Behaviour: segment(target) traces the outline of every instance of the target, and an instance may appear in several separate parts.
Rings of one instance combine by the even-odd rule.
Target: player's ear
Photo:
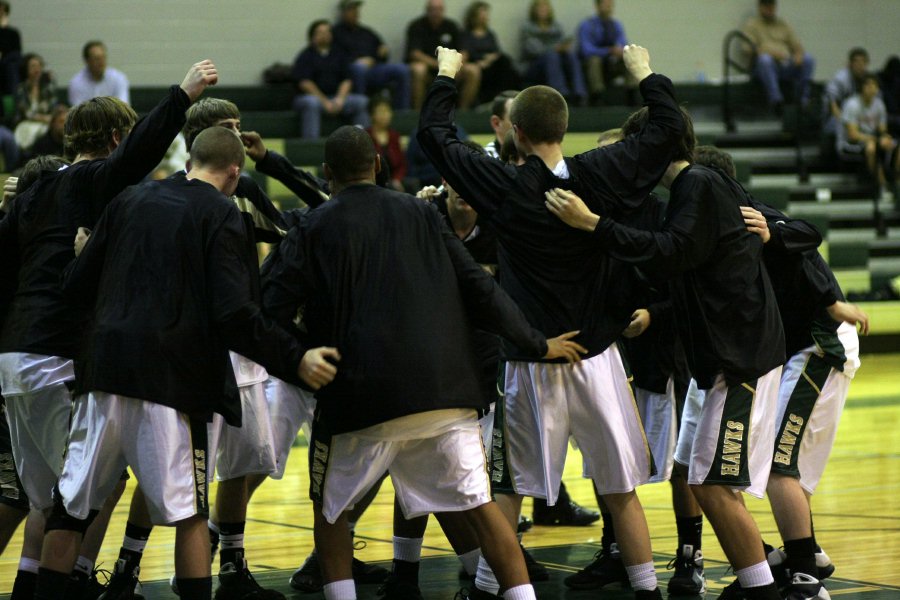
[[[374,170],[375,174],[381,173],[382,167],[381,155],[376,153],[375,158],[374,166]]]
[[[322,163],[322,170],[324,177],[327,181],[331,181],[334,179],[332,171],[330,167],[327,163]]]

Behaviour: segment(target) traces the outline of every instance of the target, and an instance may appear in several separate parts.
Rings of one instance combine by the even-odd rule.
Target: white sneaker
[[[794,573],[789,586],[783,591],[785,600],[832,600],[828,592],[819,580],[809,575],[802,573]]]

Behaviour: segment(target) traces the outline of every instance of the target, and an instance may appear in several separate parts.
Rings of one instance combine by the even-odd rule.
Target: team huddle
[[[702,515],[706,515],[737,577],[720,599],[828,599],[822,580],[835,569],[814,538],[809,500],[824,470],[858,358],[857,324],[866,333],[867,316],[845,300],[819,250],[819,231],[754,200],[736,181],[728,154],[696,144],[689,114],[678,106],[672,82],[651,70],[647,49],[632,45],[624,50],[624,64],[638,84],[645,105],[589,152],[566,158],[561,147],[569,121],[567,103],[553,87],[531,86],[508,99],[510,128],[499,159],[458,139],[454,119],[461,54],[439,47],[438,73],[421,110],[417,140],[444,180],[444,193],[425,189],[419,198],[381,186],[382,160],[365,130],[341,126],[326,139],[322,179],[296,168],[251,132],[240,132],[240,112],[230,101],[199,98],[219,77],[211,61],[197,63],[142,120],[124,103],[104,96],[72,108],[65,127],[71,160],[36,158],[24,171],[0,221],[3,321],[0,337],[0,380],[18,486],[0,499],[4,530],[29,517],[12,599],[134,598],[143,551],[156,524],[176,527],[174,591],[183,599],[211,598],[213,554],[219,553],[217,600],[285,597],[256,583],[245,560],[244,530],[250,496],[267,477],[280,480],[298,430],[308,431],[310,494],[314,509],[315,549],[291,579],[291,587],[335,600],[356,599],[356,584],[380,583],[384,599],[421,598],[418,569],[427,517],[434,513],[470,579],[463,598],[533,599],[537,570],[515,536],[525,495],[556,504],[570,436],[578,443],[604,518],[602,548],[593,562],[564,581],[573,590],[628,584],[638,600],[662,598],[637,485],[670,479],[679,541],[668,596],[704,594]],[[389,473],[395,490],[394,559],[391,572],[353,558],[353,528]],[[137,480],[120,555],[107,588],[97,591],[91,574],[112,510],[125,488],[129,468]],[[246,155],[305,202],[303,209],[280,211],[243,171]],[[769,497],[785,550],[766,547],[740,493]],[[144,181],[180,131],[191,153],[187,169],[161,181]],[[260,267],[257,243],[274,245]],[[659,183],[670,190],[667,202],[652,193]],[[214,472],[219,483],[214,501],[207,497]]]

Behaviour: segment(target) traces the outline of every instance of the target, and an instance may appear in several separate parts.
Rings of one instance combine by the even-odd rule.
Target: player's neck
[[[564,158],[560,143],[547,144],[549,143],[532,144],[528,154],[536,156],[541,159],[548,168],[552,171]]]
[[[366,178],[356,179],[345,181],[340,181],[332,180],[330,187],[331,189],[331,194],[334,195],[349,187],[362,184],[375,185],[374,178]]]
[[[228,174],[218,171],[194,167],[186,174],[186,179],[191,180],[198,180],[207,183],[223,193],[227,186],[228,180]]]

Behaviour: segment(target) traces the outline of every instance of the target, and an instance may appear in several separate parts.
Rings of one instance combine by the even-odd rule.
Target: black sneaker
[[[136,592],[140,570],[139,566],[129,569],[124,559],[118,559],[115,564],[113,572],[103,593],[99,596],[98,600],[143,600],[143,596]]]
[[[802,573],[795,573],[792,578],[790,583],[783,592],[783,597],[787,600],[830,600],[831,596],[819,580],[809,575]]]
[[[746,597],[738,579],[735,579],[732,583],[725,587],[720,595],[719,595],[717,600],[745,600]]]
[[[535,582],[548,581],[550,578],[549,571],[541,564],[520,544],[520,549],[522,550],[523,556],[530,580],[533,584]]]
[[[488,592],[479,589],[473,586],[472,588],[464,588],[458,591],[454,596],[454,600],[493,600],[502,599],[502,596],[492,594]]]
[[[602,550],[595,554],[595,560],[580,571],[565,578],[564,582],[567,587],[578,590],[587,590],[601,588],[612,583],[619,583],[625,586],[629,586],[629,579],[616,543],[612,543],[608,551]]]
[[[573,501],[567,503],[541,509],[536,509],[533,515],[533,521],[535,525],[550,526],[586,526],[595,522],[600,519],[600,513],[595,511],[584,508]]]
[[[352,568],[353,578],[356,584],[364,585],[367,584],[381,584],[386,582],[391,572],[384,567],[364,562],[353,557]]]
[[[408,582],[399,580],[389,576],[382,586],[378,589],[377,593],[378,597],[387,600],[424,600],[418,585]]]
[[[791,578],[785,566],[787,556],[783,549],[764,544],[766,554],[768,563],[778,586],[782,588],[790,584]],[[830,558],[821,547],[817,546],[815,556],[817,571],[816,577],[820,581],[828,578],[834,573],[835,567]]]
[[[634,596],[635,600],[663,600],[663,598],[660,590],[658,587],[652,590],[635,590]]]
[[[522,534],[527,532],[532,529],[534,523],[531,519],[524,515],[520,515],[519,521],[517,527],[517,534]]]
[[[703,595],[707,589],[702,552],[698,550],[694,550],[692,545],[684,545],[668,565],[669,570],[674,567],[675,572],[668,582],[667,591],[670,596],[683,595]]]
[[[290,587],[296,590],[306,593],[313,593],[321,591],[323,587],[323,583],[321,571],[316,553],[312,552],[305,561],[292,575],[289,580]]]
[[[238,563],[227,563],[221,566],[218,576],[220,584],[214,595],[215,600],[286,600],[284,595],[275,590],[262,588],[255,580],[241,554],[237,554],[236,559]]]

